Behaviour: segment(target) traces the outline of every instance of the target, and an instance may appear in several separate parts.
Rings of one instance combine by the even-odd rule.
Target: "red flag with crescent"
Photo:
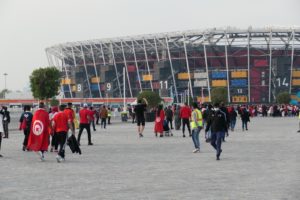
[[[34,151],[42,151],[40,150],[46,151],[48,150],[49,140],[49,124],[50,126],[49,114],[43,109],[38,109],[34,114],[32,121],[30,133],[29,137],[28,144],[27,148]]]

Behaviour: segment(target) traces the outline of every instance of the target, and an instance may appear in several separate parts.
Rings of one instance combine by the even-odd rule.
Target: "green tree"
[[[3,97],[4,99],[6,95],[4,95],[10,92],[6,89],[4,89],[0,92],[0,96],[1,100]]]
[[[42,100],[48,99],[58,95],[60,83],[59,81],[60,77],[60,73],[58,69],[54,67],[47,67],[45,68],[41,68],[34,70],[30,76],[30,85],[32,93],[34,97],[34,98]]]
[[[137,98],[140,99],[145,98],[148,102],[148,106],[149,108],[153,108],[157,106],[162,102],[162,98],[160,97],[158,93],[151,91],[146,91],[148,90],[141,92],[138,96]]]
[[[50,99],[50,106],[58,106],[59,104],[59,99],[58,101],[55,97],[52,97],[51,101]]]
[[[276,100],[277,98],[277,103],[282,104],[289,104],[291,100],[290,94],[287,92],[282,92],[278,94]]]
[[[211,90],[211,100],[213,104],[215,103],[219,103],[223,102],[226,103],[228,102],[228,98],[227,89],[223,87],[216,87]]]

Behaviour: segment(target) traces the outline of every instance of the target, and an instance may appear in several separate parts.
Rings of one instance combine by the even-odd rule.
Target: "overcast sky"
[[[21,90],[29,85],[29,76],[34,68],[48,66],[45,48],[59,43],[111,37],[185,30],[232,26],[240,28],[254,27],[277,26],[300,26],[300,0],[294,0],[182,0],[0,0],[0,90],[4,89],[4,77],[3,73],[7,73],[7,89],[12,90]]]

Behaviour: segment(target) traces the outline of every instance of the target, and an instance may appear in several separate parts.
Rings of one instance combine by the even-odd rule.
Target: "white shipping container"
[[[203,80],[199,81],[195,80],[197,81],[194,81],[194,87],[207,87],[207,80]]]
[[[207,73],[205,72],[203,73],[194,73],[194,78],[196,79],[207,78]]]

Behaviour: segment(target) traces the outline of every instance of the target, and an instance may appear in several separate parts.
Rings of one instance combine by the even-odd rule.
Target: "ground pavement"
[[[93,132],[92,139],[94,146],[87,146],[87,136],[84,132],[81,140],[83,155],[72,155],[68,147],[66,155],[66,163],[57,163],[55,159],[55,153],[46,153],[46,162],[41,162],[36,154],[32,152],[23,152],[20,147],[24,136],[17,130],[11,132],[9,139],[4,139],[1,153],[5,156],[0,159],[0,200],[11,200],[20,199],[24,200],[51,199],[92,199],[96,200],[109,199],[178,199],[237,200],[247,199],[268,200],[295,200],[300,199],[300,133],[296,132],[298,128],[298,118],[257,118],[251,120],[248,131],[241,132],[241,122],[238,121],[236,132],[231,132],[224,144],[220,162],[215,160],[215,153],[212,147],[204,142],[203,131],[201,131],[201,153],[192,154],[193,147],[191,137],[182,138],[181,132],[173,131],[174,137],[155,138],[153,132],[153,123],[146,123],[145,138],[137,138],[136,126],[130,123],[116,123],[110,126],[105,130],[97,126],[97,131]],[[17,127],[15,123],[12,127]]]

